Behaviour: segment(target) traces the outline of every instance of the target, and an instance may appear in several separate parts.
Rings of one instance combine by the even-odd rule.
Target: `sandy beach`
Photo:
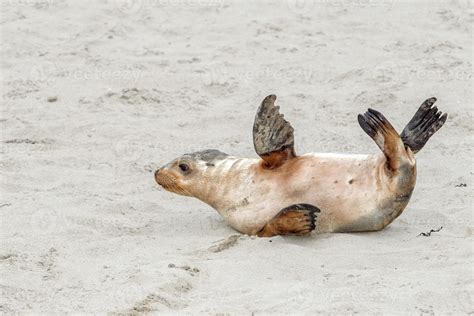
[[[362,314],[461,315],[473,313],[473,162],[472,1],[332,0],[244,1],[216,0],[111,0],[107,1],[7,0],[1,2],[1,74],[2,82],[0,158],[1,186],[0,313],[85,313],[243,315],[307,314]],[[214,210],[202,202],[166,192],[154,182],[153,171],[181,154],[212,147],[239,157],[257,157],[252,144],[252,124],[258,104],[267,94],[276,94],[283,114],[294,125],[296,152],[378,153],[379,149],[359,126],[356,115],[371,107],[381,111],[400,132],[424,100],[436,95],[439,109],[450,114],[445,125],[417,156],[418,174],[416,189],[405,212],[385,230],[372,233],[342,234],[314,234],[308,237],[257,238],[238,234]],[[428,237],[418,234],[441,228]]]

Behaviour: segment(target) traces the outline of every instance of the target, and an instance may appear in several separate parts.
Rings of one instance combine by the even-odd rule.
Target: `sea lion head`
[[[202,187],[206,185],[205,180],[206,179],[205,172],[209,167],[213,167],[216,162],[225,158],[229,155],[214,149],[206,150],[185,154],[180,157],[173,160],[159,169],[155,173],[155,181],[166,190],[181,195],[198,197]]]

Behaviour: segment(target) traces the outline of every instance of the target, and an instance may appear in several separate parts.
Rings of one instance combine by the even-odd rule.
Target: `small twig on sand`
[[[423,232],[418,235],[417,234],[417,238],[419,236],[431,236],[431,234],[435,232],[439,232],[443,227],[442,225],[440,228],[436,229],[437,230],[432,229],[427,233],[425,233]]]

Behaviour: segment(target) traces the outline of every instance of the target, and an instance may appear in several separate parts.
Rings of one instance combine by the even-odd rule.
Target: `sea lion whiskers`
[[[158,170],[155,174],[155,178],[156,182],[162,186],[165,190],[182,195],[188,196],[190,193],[180,185],[178,179],[173,175],[167,172],[164,172],[160,170]]]

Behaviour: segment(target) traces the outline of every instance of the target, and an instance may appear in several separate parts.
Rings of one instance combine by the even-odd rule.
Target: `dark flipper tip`
[[[431,136],[443,126],[447,119],[447,113],[441,113],[436,106],[432,107],[436,100],[435,96],[424,101],[418,110],[402,132],[401,137],[405,145],[411,149],[415,153],[421,150]]]

